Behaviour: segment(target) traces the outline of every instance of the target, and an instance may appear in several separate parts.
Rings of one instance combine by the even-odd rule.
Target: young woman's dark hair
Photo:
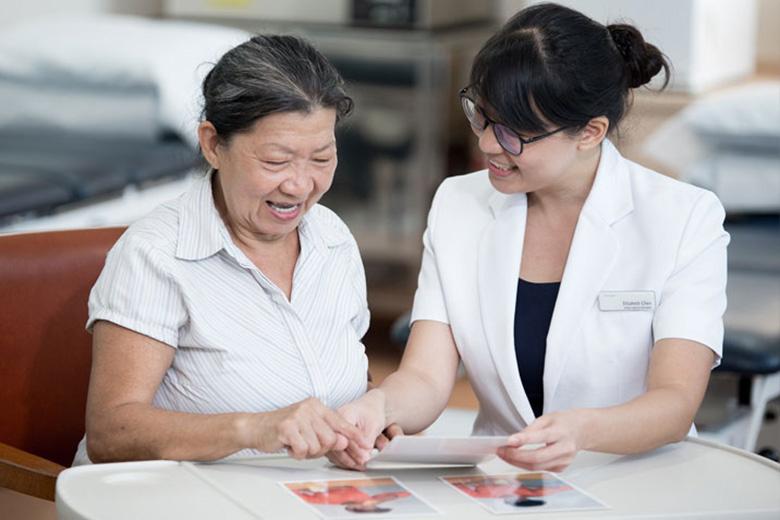
[[[299,37],[284,35],[259,35],[227,52],[205,77],[202,87],[204,102],[202,117],[213,124],[220,139],[227,142],[234,134],[249,130],[258,119],[274,113],[296,111],[309,112],[317,107],[332,108],[336,110],[338,121],[347,116],[353,109],[353,101],[344,91],[342,78],[333,65],[309,43]]]
[[[645,85],[663,69],[665,76],[664,88],[669,80],[669,63],[655,45],[647,43],[636,28],[625,24],[603,25],[574,10],[555,4],[540,4],[522,10],[505,24],[500,31],[488,40],[476,57],[471,72],[470,93],[494,118],[522,134],[542,133],[553,128],[565,127],[572,132],[580,131],[593,117],[607,116],[611,130],[616,129],[630,103],[630,89]]]

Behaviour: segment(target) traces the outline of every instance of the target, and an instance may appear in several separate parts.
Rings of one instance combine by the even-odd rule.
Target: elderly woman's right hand
[[[351,446],[367,449],[371,448],[357,427],[351,424],[335,411],[327,407],[316,398],[309,398],[290,406],[267,413],[249,415],[243,426],[247,446],[267,452],[274,452],[286,448],[291,456],[297,459],[320,457],[332,450],[344,450]]]

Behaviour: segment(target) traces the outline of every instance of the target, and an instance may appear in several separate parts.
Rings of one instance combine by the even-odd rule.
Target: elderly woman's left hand
[[[585,426],[588,410],[573,409],[565,411],[550,413],[540,417],[522,431],[511,436],[506,446],[501,447],[497,452],[498,456],[510,464],[529,470],[545,470],[560,472],[570,465],[578,451],[584,448]],[[526,445],[539,444],[543,446],[534,449],[522,448]]]

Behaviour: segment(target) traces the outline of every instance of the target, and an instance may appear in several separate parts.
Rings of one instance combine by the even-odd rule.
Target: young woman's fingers
[[[536,442],[529,441],[528,438],[536,438],[541,431],[547,430],[553,421],[550,415],[543,415],[535,420],[535,421],[521,431],[510,436],[507,445],[517,447],[522,445]]]
[[[381,451],[385,448],[390,441],[397,436],[403,436],[403,431],[399,425],[395,423],[393,423],[386,428],[377,438],[375,442],[375,447]]]
[[[571,463],[572,459],[565,457],[553,460],[544,463],[530,464],[513,463],[512,465],[528,471],[549,471],[560,472],[566,469]]]
[[[381,451],[382,450],[388,445],[390,441],[384,433],[379,435],[376,439],[375,444],[375,448]]]
[[[541,464],[537,465],[533,470],[543,470],[547,471],[560,472],[566,469],[573,461],[574,457],[567,454],[563,456],[556,459],[550,460]]]
[[[366,449],[371,449],[373,446],[373,436],[369,442],[364,433],[356,426],[347,421],[347,420],[338,413],[332,410],[328,409],[323,417],[330,427],[335,431],[341,434]]]
[[[552,462],[551,464],[551,468],[550,466],[549,471],[559,473],[565,471],[566,468],[570,465],[572,461],[570,460],[563,460],[560,464],[556,465],[552,465]]]
[[[351,442],[347,447],[347,448],[344,452],[354,463],[356,465],[356,469],[365,470],[365,463],[369,460],[370,456],[370,451],[364,449]]]
[[[352,442],[350,442],[345,451],[352,459],[362,466],[368,461],[371,455],[371,450],[367,450],[359,446]]]
[[[562,436],[558,430],[552,427],[542,427],[532,430],[526,429],[521,432],[510,437],[507,446],[516,447],[532,444],[547,444],[555,442]]]
[[[385,434],[387,438],[391,440],[395,437],[404,434],[402,429],[397,423],[393,423],[388,426],[385,430]]]
[[[329,461],[333,464],[339,467],[345,469],[356,470],[360,470],[364,469],[353,459],[344,451],[330,451],[326,455]]]
[[[559,464],[562,458],[573,458],[575,451],[564,443],[556,443],[545,447],[536,449],[508,448],[500,448],[497,453],[500,458],[513,465],[533,470],[540,469],[545,469]]]

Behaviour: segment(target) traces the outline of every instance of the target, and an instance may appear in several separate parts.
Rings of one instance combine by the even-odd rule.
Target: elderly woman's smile
[[[291,204],[277,203],[270,201],[265,202],[271,209],[273,214],[278,218],[284,220],[288,220],[297,217],[302,204],[300,203]]]

